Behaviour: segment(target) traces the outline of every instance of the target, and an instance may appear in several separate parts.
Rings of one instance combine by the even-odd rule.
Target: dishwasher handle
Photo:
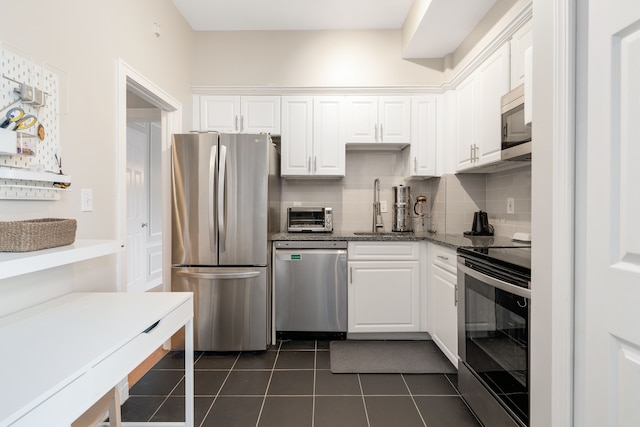
[[[179,271],[175,273],[180,276],[199,279],[218,280],[244,279],[248,279],[257,277],[260,275],[260,271],[236,272],[209,273],[195,272],[183,271]]]

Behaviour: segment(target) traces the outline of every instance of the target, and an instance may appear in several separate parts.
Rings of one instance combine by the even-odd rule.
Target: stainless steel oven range
[[[460,393],[485,426],[497,427],[521,427],[529,425],[530,355],[530,248],[458,248],[458,289],[459,295],[458,316],[459,368],[458,377]]]

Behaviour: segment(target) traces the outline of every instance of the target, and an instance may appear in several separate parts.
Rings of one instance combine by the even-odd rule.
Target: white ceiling
[[[349,30],[378,29],[397,29],[402,27],[413,0],[171,0],[195,31],[218,30]]]
[[[412,29],[413,35],[401,54],[405,58],[439,58],[453,52],[497,0],[171,0],[195,31],[260,30],[361,30],[402,29],[408,14],[414,2],[414,9],[424,16],[418,20],[416,28]]]

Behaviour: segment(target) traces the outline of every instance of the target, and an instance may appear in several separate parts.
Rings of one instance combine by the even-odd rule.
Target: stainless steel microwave
[[[287,227],[289,232],[333,232],[333,212],[331,207],[289,207],[287,211]]]
[[[501,99],[501,160],[531,160],[532,140],[531,125],[525,122],[525,106],[524,85],[520,85],[505,95]]]

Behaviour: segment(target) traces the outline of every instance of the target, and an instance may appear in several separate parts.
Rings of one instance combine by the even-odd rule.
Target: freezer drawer
[[[172,272],[172,291],[194,292],[194,349],[202,351],[251,351],[266,350],[268,346],[269,319],[270,315],[268,304],[268,278],[267,267],[173,267]]]
[[[304,249],[276,249],[274,270],[275,314],[275,328],[277,332],[346,332],[347,328],[347,249]]]

